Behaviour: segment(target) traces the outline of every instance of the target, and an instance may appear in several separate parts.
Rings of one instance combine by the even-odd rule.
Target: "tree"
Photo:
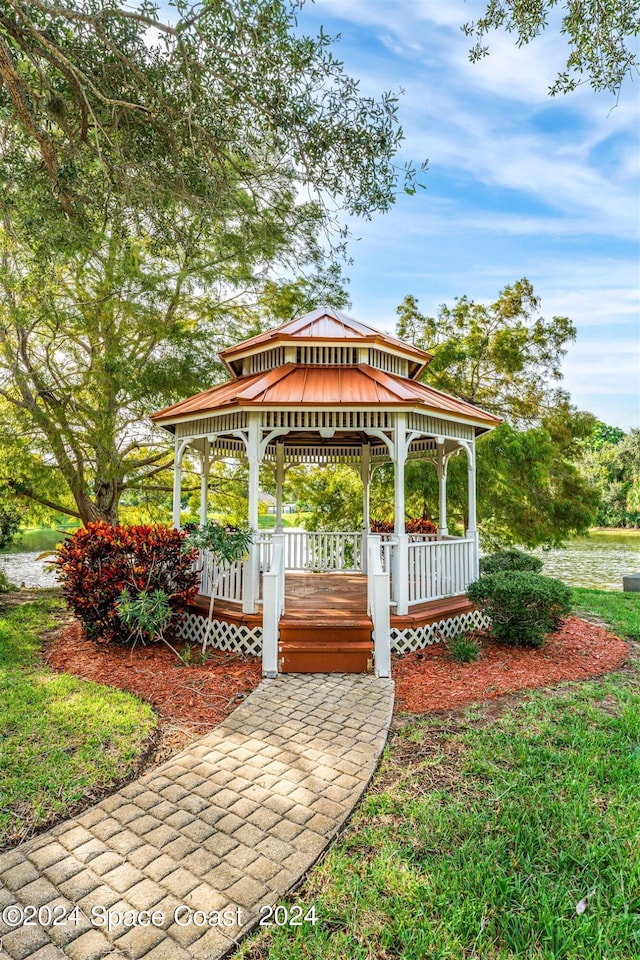
[[[599,495],[597,490],[582,474],[577,463],[576,442],[589,431],[594,418],[574,410],[568,405],[542,418],[539,426],[521,430],[505,423],[478,441],[478,469],[477,480],[479,527],[483,542],[493,548],[514,543],[531,548],[539,545],[560,546],[570,536],[585,532],[594,521]],[[459,470],[467,465],[460,462],[454,465]]]
[[[598,488],[600,495],[597,513],[597,523],[601,526],[619,527],[636,526],[640,523],[640,430],[632,429],[628,434],[616,427],[610,427],[599,421],[594,430],[583,442],[583,454],[580,466],[581,472],[588,481]]]
[[[153,228],[121,206],[118,196],[104,197],[102,218],[91,223],[85,210],[82,235],[60,243],[55,210],[33,239],[29,217],[14,208],[5,218],[5,229],[0,228],[0,253],[4,268],[0,275],[0,395],[11,410],[12,434],[29,438],[31,454],[23,453],[27,470],[16,472],[7,481],[15,493],[88,522],[102,518],[115,523],[123,491],[171,482],[165,473],[173,458],[167,442],[146,426],[146,413],[218,381],[224,375],[216,354],[253,322],[257,297],[266,298],[259,261],[269,266],[287,240],[263,217],[263,240],[254,226],[252,239],[233,235],[194,217],[164,221]],[[44,492],[43,475],[53,464],[73,500]],[[225,286],[230,303],[221,303]]]
[[[420,314],[416,297],[408,296],[398,308],[397,334],[434,355],[426,375],[430,385],[481,407],[515,424],[530,424],[538,422],[542,408],[555,404],[555,396],[550,384],[561,381],[561,361],[566,352],[566,343],[575,339],[576,329],[567,317],[556,317],[546,320],[539,314],[540,300],[535,296],[532,284],[525,278],[501,290],[497,300],[489,305],[472,301],[465,296],[456,298],[453,308],[441,304],[437,317],[428,317]]]
[[[571,406],[568,395],[558,388],[566,342],[576,336],[574,327],[565,316],[544,320],[531,284],[525,278],[501,291],[497,300],[488,306],[460,297],[452,308],[442,305],[436,318],[421,315],[416,297],[407,297],[398,309],[398,336],[407,337],[434,356],[423,378],[431,386],[476,404],[503,418],[505,422],[478,441],[477,497],[480,533],[484,543],[492,547],[516,543],[528,546],[560,544],[567,536],[584,531],[593,520],[599,494],[578,469],[582,440],[593,432],[596,418]],[[427,463],[407,464],[407,509],[415,514],[437,516],[438,486],[434,467]],[[467,525],[466,461],[463,455],[452,459],[448,470],[447,495],[450,521],[464,531]]]
[[[412,183],[413,170],[398,171],[392,160],[401,138],[394,97],[384,94],[379,102],[363,96],[332,55],[329,37],[300,37],[295,31],[294,5],[274,0],[224,0],[191,8],[178,1],[178,24],[162,24],[150,3],[128,12],[104,0],[20,3],[10,0],[0,9],[0,119],[4,127],[0,174],[4,191],[0,227],[0,398],[11,408],[14,434],[42,466],[41,474],[7,479],[15,494],[87,521],[116,521],[123,492],[165,486],[172,456],[167,443],[145,425],[148,412],[216,382],[223,374],[215,356],[219,349],[257,331],[260,316],[276,322],[325,300],[342,306],[346,298],[339,268],[325,255],[337,207],[365,216],[388,207],[400,186]],[[38,483],[52,467],[64,495],[53,498]],[[150,29],[161,39],[149,46]]]
[[[336,197],[347,212],[364,216],[390,206],[399,181],[411,190],[416,171],[409,165],[401,172],[393,162],[402,134],[397,122],[397,98],[388,92],[378,101],[360,94],[357,81],[344,74],[343,64],[332,55],[332,38],[322,32],[313,38],[296,32],[296,0],[224,0],[203,4],[174,0],[174,22],[161,19],[159,5],[147,0],[129,9],[110,0],[5,0],[0,11],[0,115],[22,131],[32,149],[38,151],[47,177],[67,214],[79,214],[87,196],[83,173],[86,158],[92,158],[113,186],[137,207],[154,208],[157,196],[177,198],[217,218],[230,188],[237,215],[246,217],[245,200],[254,208],[274,207],[273,183],[289,179],[309,189],[326,214]]]
[[[309,530],[342,530],[351,531],[361,529],[363,520],[363,501],[362,484],[357,472],[353,467],[341,464],[330,464],[322,468],[312,467],[295,468],[289,472],[288,485],[293,491],[293,498],[298,501],[302,510],[311,513],[305,525]]]
[[[491,31],[502,29],[515,35],[517,46],[528,44],[547,29],[555,8],[560,6],[563,14],[560,31],[567,39],[570,50],[566,63],[566,69],[558,75],[550,90],[552,96],[575,90],[578,86],[587,83],[596,91],[608,91],[617,95],[625,78],[637,73],[640,60],[637,38],[640,33],[640,9],[636,0],[618,0],[612,3],[599,0],[567,0],[559,6],[557,0],[539,0],[535,3],[525,0],[489,0],[484,15],[474,22],[464,24],[462,28],[466,35],[477,39],[470,52],[470,60],[474,62],[489,54],[489,47],[481,42]]]
[[[20,525],[20,513],[12,503],[6,504],[0,500],[0,550],[4,549],[13,543],[18,533]]]

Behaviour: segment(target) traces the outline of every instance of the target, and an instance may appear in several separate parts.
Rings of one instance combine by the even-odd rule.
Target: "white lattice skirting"
[[[215,619],[209,622],[208,618],[191,613],[187,613],[182,619],[179,629],[179,635],[186,641],[203,645],[210,625],[207,646],[224,651],[232,651],[243,655],[258,656],[262,655],[262,627],[251,628]]]
[[[401,654],[423,649],[432,644],[442,642],[468,630],[481,629],[489,626],[489,620],[479,611],[470,611],[425,626],[400,630],[391,628],[391,653]],[[262,627],[251,628],[213,619],[207,646],[217,649],[236,652],[244,655],[257,656],[262,655]],[[201,645],[204,643],[208,622],[207,618],[189,612],[184,616],[179,629],[179,635],[187,641]]]
[[[479,611],[475,610],[441,620],[437,622],[419,627],[400,630],[392,628],[390,632],[391,638],[391,652],[398,654],[407,653],[422,649],[432,644],[445,641],[468,630],[486,628],[489,624],[489,620]]]

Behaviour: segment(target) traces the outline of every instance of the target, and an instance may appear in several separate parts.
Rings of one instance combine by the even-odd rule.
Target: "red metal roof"
[[[468,419],[490,428],[500,422],[499,418],[473,405],[440,392],[423,384],[363,365],[350,367],[310,366],[287,364],[264,372],[238,378],[177,403],[152,415],[151,419],[160,426],[188,416],[196,417],[226,408],[259,406],[292,408],[301,407],[321,407],[342,405],[362,407],[397,406],[419,407],[437,413]]]

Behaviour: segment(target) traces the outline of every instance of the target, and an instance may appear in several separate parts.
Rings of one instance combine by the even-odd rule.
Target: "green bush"
[[[543,565],[541,560],[537,557],[512,548],[508,548],[479,559],[479,567],[481,575],[488,575],[503,571],[530,571],[539,574]]]
[[[166,593],[161,588],[150,592],[140,591],[133,598],[128,590],[124,588],[116,605],[119,621],[130,630],[128,641],[134,648],[139,641],[143,646],[148,642],[153,642],[159,639],[168,644],[165,634],[175,616]]]
[[[467,596],[491,621],[492,632],[496,640],[506,645],[538,647],[542,645],[547,634],[558,628],[562,617],[571,611],[571,590],[560,581],[529,571],[513,571],[497,572],[483,576],[468,587]]]

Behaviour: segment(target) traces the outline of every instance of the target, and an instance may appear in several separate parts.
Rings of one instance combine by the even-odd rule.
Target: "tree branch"
[[[33,489],[26,486],[13,479],[7,479],[7,485],[16,495],[25,497],[30,500],[48,508],[81,520],[81,516],[79,512],[70,508],[49,500],[36,493]]]

